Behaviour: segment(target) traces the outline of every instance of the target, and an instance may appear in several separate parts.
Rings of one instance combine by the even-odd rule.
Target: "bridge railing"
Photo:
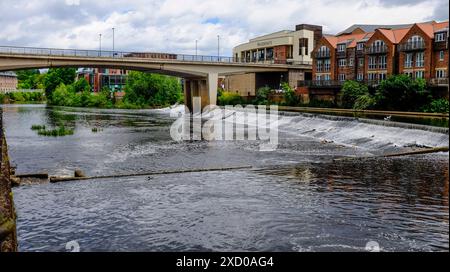
[[[0,54],[23,55],[55,56],[74,57],[105,58],[119,58],[117,59],[128,58],[153,59],[174,60],[190,62],[201,62],[224,63],[253,63],[276,64],[299,65],[312,65],[312,62],[301,61],[277,60],[251,61],[244,59],[222,56],[191,55],[181,54],[162,53],[144,52],[125,52],[119,51],[97,50],[64,49],[48,48],[22,47],[8,46],[0,46]]]

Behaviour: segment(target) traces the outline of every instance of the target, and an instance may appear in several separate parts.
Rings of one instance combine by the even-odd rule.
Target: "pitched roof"
[[[373,32],[377,29],[383,28],[386,29],[392,29],[407,28],[412,26],[414,24],[408,24],[388,25],[372,25],[360,24],[356,24],[354,25],[353,25],[341,32],[337,34],[337,36],[345,34],[348,34],[352,32],[356,29],[359,28],[365,32]],[[432,22],[427,22],[430,23]]]
[[[377,31],[381,32],[389,41],[395,44],[399,43],[408,32],[410,29],[410,27],[406,28],[396,29],[395,30],[387,29],[382,29],[384,28],[377,29]]]
[[[371,37],[373,35],[373,31],[372,33],[354,34],[337,36],[333,36],[329,35],[324,36],[332,46],[336,48],[338,44],[342,43],[346,43],[348,49],[356,46],[357,42],[358,42]]]

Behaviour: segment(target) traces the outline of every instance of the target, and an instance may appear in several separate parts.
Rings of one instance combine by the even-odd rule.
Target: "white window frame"
[[[416,54],[416,61],[415,66],[418,67],[424,67],[424,64],[425,56],[424,52],[419,52],[417,53]]]
[[[445,32],[440,32],[442,33],[436,33],[435,38],[435,42],[441,42],[445,41]]]
[[[441,70],[436,70],[436,78],[445,78],[447,77],[446,72],[446,70],[445,70],[439,69]]]
[[[406,53],[405,56],[404,67],[407,68],[412,68],[413,66],[413,54],[411,53]]]
[[[325,59],[324,62],[324,70],[325,72],[329,72],[330,70],[331,63],[330,59]]]
[[[339,59],[339,67],[346,67],[347,65],[347,60],[345,59]]]
[[[357,43],[357,50],[363,50],[364,48],[364,43]]]
[[[420,70],[421,71],[415,71],[415,75],[414,75],[416,79],[422,78],[423,80],[424,76],[424,71]]]
[[[340,74],[339,75],[338,79],[339,77],[339,81],[341,81],[341,82],[346,80],[346,74],[342,73]]]
[[[364,67],[364,63],[365,59],[364,58],[360,58],[359,61],[359,67]]]
[[[345,52],[346,50],[346,44],[338,44],[337,47],[337,51],[340,52]]]
[[[442,49],[439,53],[439,59],[440,61],[444,61],[445,57],[445,53]]]
[[[381,55],[383,56],[379,56],[379,60],[378,67],[380,69],[387,69],[387,56],[385,55]]]
[[[377,57],[375,56],[369,56],[369,60],[368,69],[377,69]]]

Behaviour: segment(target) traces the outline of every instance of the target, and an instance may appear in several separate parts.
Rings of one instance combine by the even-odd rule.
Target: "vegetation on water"
[[[35,131],[37,131],[38,135],[45,136],[51,136],[55,137],[60,136],[72,135],[74,134],[74,130],[66,128],[63,124],[60,124],[60,125],[58,128],[52,129],[47,130],[45,125],[32,125],[31,129]]]
[[[46,128],[46,126],[44,125],[32,125],[31,130],[45,130]]]

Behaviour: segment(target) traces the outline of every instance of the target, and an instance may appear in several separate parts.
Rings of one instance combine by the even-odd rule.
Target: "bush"
[[[231,106],[243,104],[244,101],[243,100],[241,96],[237,93],[225,91],[224,91],[222,92],[221,92],[219,97],[218,98],[217,103],[218,101],[218,105],[224,106],[229,105],[233,105]]]
[[[365,85],[355,81],[348,80],[343,84],[341,98],[342,103],[342,107],[347,108],[354,108],[355,103],[358,98],[365,95],[369,94],[368,87]]]
[[[326,100],[321,100],[313,99],[306,105],[310,107],[327,108],[332,108],[336,107],[336,105],[334,101]]]
[[[288,106],[298,106],[300,102],[300,98],[295,92],[289,85],[289,84],[285,82],[283,83],[282,84],[282,88],[284,92],[284,97],[285,101],[284,104]]]
[[[440,98],[442,99],[436,99],[432,101],[427,105],[422,108],[423,113],[424,112],[441,113],[449,113],[449,101],[446,99]]]
[[[353,109],[361,110],[372,109],[376,104],[376,100],[373,96],[369,94],[365,94],[357,98],[354,104]]]
[[[254,101],[254,104],[261,105],[268,105],[269,103],[269,94],[271,93],[271,89],[270,88],[266,86],[267,87],[262,87],[258,89],[256,93],[256,97]]]
[[[377,103],[377,108],[385,110],[396,110],[411,111],[418,110],[425,105],[429,103],[431,96],[430,92],[426,88],[426,81],[423,79],[413,79],[407,75],[395,75],[387,78],[387,80],[382,81],[375,94]]]

